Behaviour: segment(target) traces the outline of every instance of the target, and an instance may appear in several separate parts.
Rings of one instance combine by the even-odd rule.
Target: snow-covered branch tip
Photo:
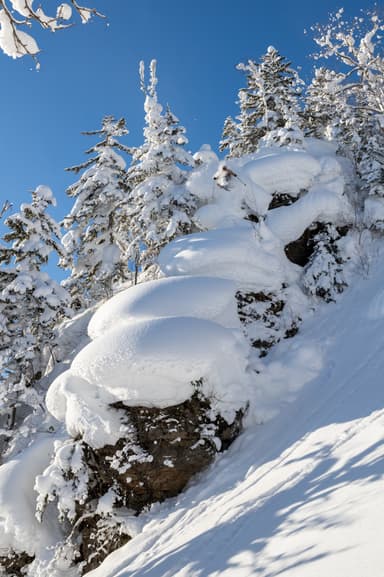
[[[8,56],[14,59],[29,55],[35,59],[40,50],[34,35],[25,32],[24,28],[31,29],[35,25],[53,32],[59,30],[67,28],[73,25],[77,15],[80,19],[85,25],[94,16],[101,17],[105,17],[94,8],[82,6],[75,0],[71,0],[67,3],[56,3],[56,14],[47,14],[44,10],[41,4],[35,9],[33,6],[34,0],[0,0],[0,49]]]
[[[2,218],[6,212],[7,212],[11,209],[13,205],[7,200],[3,203],[3,204],[1,208],[0,209],[0,218]]]

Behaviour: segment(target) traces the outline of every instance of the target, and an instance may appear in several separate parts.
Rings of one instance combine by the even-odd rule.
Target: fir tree
[[[221,149],[229,148],[229,156],[240,156],[255,152],[261,143],[265,145],[279,145],[301,147],[302,139],[299,101],[302,83],[296,71],[292,69],[290,64],[274,47],[269,47],[265,55],[263,55],[259,64],[252,60],[238,64],[237,68],[246,74],[246,87],[239,90],[238,101],[240,112],[236,119],[237,123],[226,121],[225,129],[221,143]]]
[[[187,173],[183,167],[194,167],[193,157],[184,148],[188,141],[185,135],[185,128],[180,125],[178,119],[167,106],[165,111],[158,101],[157,90],[156,61],[152,61],[150,67],[150,80],[147,86],[145,82],[144,65],[140,65],[141,88],[145,95],[144,109],[145,113],[144,144],[134,152],[132,165],[127,174],[128,187],[132,188],[129,214],[133,227],[131,247],[131,255],[136,255],[136,265],[146,269],[153,265],[161,248],[177,236],[193,232],[194,228],[192,219],[196,206],[196,200],[186,187]]]
[[[32,411],[40,410],[41,398],[37,385],[45,370],[50,357],[54,355],[55,343],[54,328],[68,313],[68,296],[65,290],[42,270],[52,253],[62,254],[59,238],[60,234],[59,226],[46,212],[48,207],[56,203],[50,188],[40,185],[32,194],[32,204],[21,204],[20,212],[10,216],[4,221],[9,230],[3,237],[7,245],[0,250],[0,259],[3,266],[0,299],[0,329],[1,337],[0,360],[1,390],[1,415],[7,418],[7,425],[10,430],[15,426],[17,408],[23,407],[22,413],[27,415]]]
[[[382,33],[384,29],[384,25],[376,11],[369,11],[349,22],[345,19],[341,8],[325,26],[315,26],[315,40],[320,48],[317,58],[334,59],[343,66],[344,81],[342,88],[339,92],[340,97],[335,107],[335,113],[340,119],[339,123],[340,127],[338,138],[341,152],[349,157],[354,164],[359,179],[357,183],[359,195],[357,207],[361,209],[367,196],[383,196],[384,157],[382,152],[384,140],[383,135],[384,94],[384,60],[381,54]]]
[[[63,224],[67,232],[63,238],[65,254],[60,262],[60,266],[71,270],[70,277],[63,283],[72,296],[72,303],[75,308],[86,308],[101,299],[110,296],[114,285],[131,277],[126,261],[127,243],[127,232],[122,224],[125,217],[124,210],[127,200],[125,161],[117,151],[130,153],[131,149],[120,143],[117,138],[128,134],[124,119],[116,120],[110,115],[102,120],[102,129],[95,131],[87,132],[83,134],[100,136],[102,140],[85,152],[93,156],[80,165],[66,169],[77,173],[84,169],[82,177],[67,190],[67,194],[76,199],[71,212],[65,218]]]
[[[345,107],[344,102],[343,83],[345,75],[328,69],[324,67],[315,68],[313,79],[307,89],[304,112],[305,132],[307,136],[333,141],[338,140],[341,136],[343,112]]]
[[[315,248],[310,260],[305,269],[302,279],[303,287],[310,295],[318,297],[327,302],[335,302],[338,294],[342,292],[347,285],[343,272],[343,267],[344,261],[340,253],[337,242],[340,238],[338,231],[332,224],[329,223],[323,226],[323,230],[314,237]]]
[[[221,140],[219,144],[219,150],[222,151],[228,149],[228,157],[236,157],[236,145],[238,138],[238,127],[232,117],[228,116],[225,120]]]
[[[302,139],[299,98],[301,94],[303,84],[296,71],[291,68],[291,63],[284,58],[274,47],[269,47],[266,53],[262,58],[260,68],[263,89],[262,94],[265,109],[264,114],[265,135],[262,140],[268,144],[284,146],[302,147]]]

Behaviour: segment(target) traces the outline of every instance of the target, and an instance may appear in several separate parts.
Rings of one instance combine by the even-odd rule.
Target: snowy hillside
[[[307,361],[316,364],[315,377],[300,393],[295,403],[285,406],[278,417],[263,425],[253,424],[217,463],[178,499],[158,507],[139,523],[140,532],[131,543],[111,555],[90,577],[268,577],[280,575],[291,577],[317,577],[326,575],[341,577],[382,577],[384,573],[382,549],[382,522],[384,511],[384,393],[382,381],[384,370],[384,277],[380,258],[368,277],[351,288],[339,303],[329,305],[302,327],[301,334],[288,344],[276,346],[274,359],[280,359],[282,374],[290,370],[290,354],[303,348],[312,352]],[[276,362],[271,358],[270,367]]]
[[[330,144],[308,137],[304,149],[261,148],[256,154],[222,163],[207,146],[197,154],[199,161],[185,185],[199,201],[195,218],[205,229],[176,238],[159,251],[157,278],[122,290],[107,301],[61,326],[57,355],[60,362],[45,378],[47,416],[31,436],[12,448],[0,471],[0,544],[9,576],[26,564],[28,577],[75,577],[95,570],[95,577],[139,575],[165,576],[272,575],[285,571],[323,572],[348,564],[348,577],[362,575],[355,558],[377,562],[369,547],[375,547],[377,504],[366,498],[378,494],[376,477],[369,476],[369,487],[359,478],[359,468],[369,467],[373,442],[374,474],[379,475],[380,415],[370,420],[380,393],[375,376],[380,371],[379,356],[370,349],[384,341],[379,335],[384,309],[379,277],[362,282],[360,273],[367,272],[377,244],[372,233],[360,234],[352,225],[354,214],[346,179],[345,162]],[[244,428],[243,433],[223,457],[216,454],[227,448]],[[368,536],[361,538],[361,523]],[[174,500],[189,485],[189,491]],[[347,295],[340,295],[350,283]],[[367,402],[371,410],[361,411]],[[368,453],[360,458],[355,451]]]
[[[271,45],[258,64],[251,60],[236,67],[245,74],[247,87],[239,90],[239,116],[226,118],[220,150],[229,152],[223,160],[206,144],[193,154],[186,150],[186,131],[169,107],[158,101],[156,61],[139,67],[145,114],[144,143],[135,149],[118,142],[128,133],[124,119],[105,116],[100,130],[84,133],[101,140],[86,151],[89,159],[69,169],[80,176],[66,191],[75,202],[60,226],[46,211],[57,202],[48,186],[38,186],[30,202],[3,220],[9,230],[0,241],[0,574],[8,577],[208,577],[384,577],[380,532],[384,509],[384,397],[381,376],[384,371],[384,274],[383,99],[384,60],[375,53],[384,27],[377,14],[370,14],[366,32],[358,43],[359,19],[348,32],[340,10],[316,40],[325,59],[333,55],[348,68],[345,73],[319,68],[302,102],[302,80],[286,59]],[[53,253],[68,276],[59,284],[44,271]],[[121,154],[132,156],[129,166]]]

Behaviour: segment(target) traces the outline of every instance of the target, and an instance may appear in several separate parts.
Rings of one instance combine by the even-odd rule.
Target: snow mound
[[[52,453],[54,440],[51,435],[47,437],[42,435],[27,449],[18,457],[0,466],[0,548],[4,550],[10,549],[17,552],[25,552],[32,556],[53,544],[62,536],[54,517],[46,519],[40,524],[35,517],[36,499],[37,495],[30,481],[42,472],[49,463]]]
[[[204,379],[203,392],[209,396],[213,395],[224,402],[234,402],[239,406],[239,388],[244,381],[248,350],[240,334],[211,321],[189,317],[168,317],[159,319],[143,320],[119,326],[87,345],[75,358],[71,366],[71,373],[93,384],[101,387],[117,399],[129,405],[155,406],[162,407],[179,404],[188,399],[194,392],[193,381]]]
[[[310,224],[317,221],[328,222],[349,222],[352,216],[351,208],[346,198],[341,196],[326,186],[316,185],[311,190],[292,205],[277,208],[269,212],[266,220],[266,224],[277,237],[285,244],[286,244],[299,238]]]
[[[279,289],[284,282],[296,279],[297,269],[286,259],[281,242],[263,223],[253,226],[246,222],[242,226],[212,230],[179,238],[168,245],[161,251],[158,261],[162,271],[166,276],[191,275],[208,275],[232,280],[243,287],[247,285],[256,286],[261,290]]]
[[[311,155],[304,151],[284,151],[280,150],[279,152],[272,152],[258,158],[247,163],[242,167],[241,178],[247,178],[271,194],[288,194],[295,197],[304,189],[308,189],[314,181],[315,177],[321,172],[321,166],[318,160]]]
[[[116,295],[99,308],[91,319],[88,328],[88,333],[91,339],[96,339],[123,322],[171,316],[188,316],[216,321],[222,325],[235,328],[239,327],[235,296],[236,285],[232,280],[209,277],[185,277],[181,276],[160,279],[155,281],[150,281],[127,289]]]
[[[109,556],[99,568],[90,573],[90,577],[184,577],[192,575],[202,577],[269,577],[273,576],[302,577],[366,577],[383,577],[382,528],[384,467],[384,417],[382,376],[384,369],[384,330],[382,310],[384,279],[382,261],[377,270],[348,290],[338,303],[327,306],[303,324],[300,336],[277,347],[257,379],[280,398],[287,374],[289,387],[292,391],[305,374],[310,381],[294,403],[285,405],[278,417],[260,425],[250,426],[221,459],[176,501],[153,509],[146,519],[143,531],[127,545]]]
[[[46,398],[47,409],[57,420],[65,423],[67,431],[72,438],[82,437],[84,441],[95,448],[99,448],[109,444],[115,444],[126,432],[126,428],[122,422],[121,412],[109,407],[111,403],[116,402],[116,398],[107,391],[91,384],[87,381],[68,370],[57,377],[49,388]]]

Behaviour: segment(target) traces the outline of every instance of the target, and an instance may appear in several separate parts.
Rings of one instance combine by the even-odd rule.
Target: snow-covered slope
[[[286,405],[276,417],[263,425],[251,424],[225,455],[186,492],[177,499],[160,506],[141,520],[137,536],[127,545],[109,556],[99,568],[90,573],[90,577],[322,577],[383,577],[384,559],[382,552],[382,521],[384,513],[384,390],[382,382],[384,371],[384,275],[378,262],[377,273],[356,283],[337,304],[328,305],[304,323],[300,335],[277,346],[269,361],[271,373],[276,373],[279,358],[282,379],[287,376],[301,350],[313,350],[306,358],[315,378],[302,389],[295,402]]]

